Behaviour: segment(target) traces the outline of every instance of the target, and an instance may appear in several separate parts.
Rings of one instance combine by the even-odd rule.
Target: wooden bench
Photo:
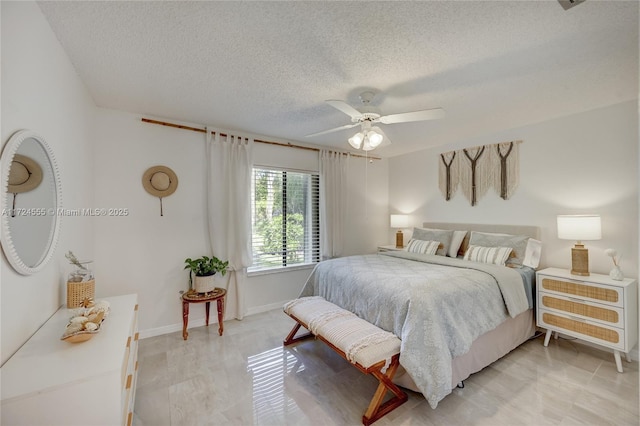
[[[297,322],[282,344],[286,346],[314,336],[321,340],[362,372],[374,376],[380,383],[362,419],[363,425],[369,425],[407,401],[407,394],[392,382],[399,365],[400,339],[392,333],[382,330],[374,325],[318,296],[294,299],[283,306],[284,312]],[[297,337],[295,337],[301,326],[311,332]],[[394,394],[385,404],[381,404],[388,391]]]

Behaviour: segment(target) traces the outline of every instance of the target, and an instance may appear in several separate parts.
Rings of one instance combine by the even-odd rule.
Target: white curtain
[[[226,317],[242,319],[245,313],[244,288],[246,277],[246,268],[252,264],[251,245],[251,184],[253,139],[234,135],[221,136],[218,130],[213,137],[208,127],[206,133],[207,165],[207,211],[209,238],[213,255],[223,260],[228,260],[231,269],[225,279],[227,288],[226,307]]]
[[[342,256],[344,244],[344,231],[346,212],[349,155],[334,151],[320,150],[320,238],[321,256],[323,260]]]

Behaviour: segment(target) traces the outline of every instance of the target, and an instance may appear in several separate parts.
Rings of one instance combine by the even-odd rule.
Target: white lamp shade
[[[601,240],[601,219],[599,215],[557,215],[557,226],[558,238],[568,240],[580,241],[597,240]]]
[[[349,144],[354,148],[359,150],[361,146],[363,141],[364,135],[359,132],[355,134],[355,135],[348,139]]]
[[[365,151],[370,151],[374,149],[375,147],[371,145],[369,139],[365,137],[362,147],[362,150]]]
[[[367,137],[369,140],[369,144],[374,148],[378,146],[383,140],[383,136],[379,133],[378,133],[373,130],[372,130],[367,133]]]
[[[394,215],[390,215],[390,226],[393,228],[408,228],[409,226],[409,217],[410,216],[406,215],[392,214]]]

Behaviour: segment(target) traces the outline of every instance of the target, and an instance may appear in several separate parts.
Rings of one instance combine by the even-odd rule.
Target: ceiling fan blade
[[[326,100],[325,102],[344,113],[348,115],[353,119],[359,119],[363,114],[356,109],[345,102],[340,100]]]
[[[391,124],[418,121],[437,119],[443,118],[445,115],[445,111],[441,108],[418,111],[404,113],[394,114],[383,116],[373,121],[378,122],[385,124]]]
[[[347,129],[360,125],[360,123],[352,123],[354,124],[349,124],[335,128],[319,132],[306,135],[304,136],[307,137],[312,137],[321,135],[334,132],[341,130]]]

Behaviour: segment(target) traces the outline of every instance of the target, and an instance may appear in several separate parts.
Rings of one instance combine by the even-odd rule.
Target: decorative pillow
[[[426,254],[435,254],[437,250],[440,245],[440,241],[426,241],[415,239],[411,239],[408,244],[406,248],[407,253],[408,252]]]
[[[485,247],[510,247],[513,249],[512,256],[507,260],[506,265],[514,267],[518,267],[522,266],[525,254],[527,243],[530,237],[523,235],[516,235],[493,233],[485,233],[473,231],[472,230],[470,238],[469,245],[473,245]]]
[[[414,228],[413,231],[412,238],[425,241],[439,241],[441,244],[436,253],[437,255],[446,256],[447,253],[451,244],[451,241],[453,237],[453,230],[446,230],[423,228]]]
[[[464,256],[464,260],[472,261],[491,264],[502,265],[504,266],[506,261],[513,250],[511,247],[486,247],[470,245]]]
[[[523,261],[523,265],[530,267],[534,269],[538,268],[541,254],[541,250],[542,246],[541,241],[530,238],[527,243],[525,254]]]
[[[468,231],[453,231],[453,235],[450,246],[447,253],[447,256],[456,258],[457,256],[463,241]]]

